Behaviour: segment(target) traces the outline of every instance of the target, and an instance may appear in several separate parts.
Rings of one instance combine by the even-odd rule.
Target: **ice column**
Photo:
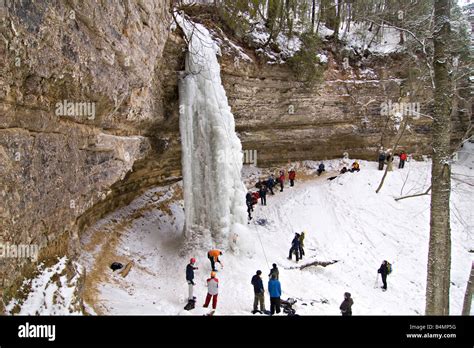
[[[235,132],[235,124],[220,77],[220,67],[216,57],[219,50],[207,29],[201,25],[190,21],[181,16],[177,16],[178,23],[183,30],[189,43],[186,58],[186,71],[181,74],[179,84],[180,112],[180,130],[182,146],[182,162],[185,210],[185,235],[189,239],[196,233],[209,236],[213,242],[220,247],[225,247],[235,224],[242,224],[246,223],[245,187],[241,179],[242,159],[242,149],[240,141]]]

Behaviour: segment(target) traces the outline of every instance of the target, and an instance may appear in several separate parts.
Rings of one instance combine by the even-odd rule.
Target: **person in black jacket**
[[[322,173],[323,172],[325,171],[325,167],[324,163],[321,162],[318,167],[317,173],[319,173],[316,175],[320,176]]]
[[[260,311],[263,312],[265,311],[264,298],[264,288],[263,283],[261,277],[262,272],[259,269],[253,277],[252,276],[251,284],[253,285],[254,289],[254,293],[255,295],[254,300],[253,309],[252,313],[254,314],[259,311],[258,310],[258,304],[260,304]]]
[[[189,291],[188,297],[188,301],[192,301],[196,298],[193,295],[193,288],[195,284],[193,280],[194,278],[194,270],[196,270],[199,268],[194,266],[196,260],[195,258],[191,258],[189,263],[186,268],[186,279],[188,283]]]
[[[300,261],[299,260],[300,239],[300,235],[297,233],[295,233],[295,236],[292,242],[292,245],[289,252],[289,256],[288,259],[291,260],[292,260],[292,256],[293,252],[295,253],[296,257],[296,262]]]
[[[378,161],[379,161],[379,165],[378,169],[381,170],[383,170],[386,158],[386,156],[385,152],[381,151],[379,154]]]
[[[253,211],[252,195],[250,191],[248,191],[248,193],[246,195],[246,201],[248,216],[248,217],[249,222],[252,218],[251,213],[251,211]]]
[[[383,284],[382,288],[385,292],[387,289],[387,281],[388,269],[387,262],[385,259],[382,264],[378,270],[378,274],[379,272],[381,275]]]
[[[261,203],[262,205],[266,205],[266,201],[267,187],[265,185],[261,185],[260,189],[259,190],[259,195],[261,199]]]
[[[341,303],[340,308],[343,317],[344,316],[352,316],[352,312],[351,308],[353,304],[354,303],[350,293],[346,292],[344,294],[344,301]]]

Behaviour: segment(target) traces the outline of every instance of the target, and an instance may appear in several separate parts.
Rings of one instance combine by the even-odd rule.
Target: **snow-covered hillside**
[[[258,205],[248,231],[240,231],[239,241],[240,247],[236,253],[226,250],[221,258],[225,266],[217,273],[221,284],[217,314],[248,314],[252,308],[253,294],[250,279],[258,268],[263,271],[265,285],[271,263],[278,263],[284,299],[291,296],[297,299],[297,314],[336,315],[345,290],[351,292],[355,303],[353,309],[354,315],[411,315],[424,314],[426,273],[429,227],[429,196],[406,199],[396,202],[394,198],[423,191],[428,187],[430,179],[430,162],[409,162],[404,169],[390,173],[381,192],[376,194],[375,189],[382,175],[374,162],[362,162],[360,173],[347,173],[331,181],[326,179],[334,174],[330,171],[319,178],[315,177],[302,182],[297,180],[296,185],[267,198],[267,206]],[[165,188],[151,190],[136,200],[131,205],[116,212],[97,224],[83,240],[86,251],[97,239],[97,234],[118,234],[118,241],[104,248],[113,248],[107,253],[93,250],[82,255],[82,262],[93,274],[101,273],[94,284],[96,296],[89,301],[99,314],[173,314],[188,315],[205,313],[201,305],[206,294],[205,281],[209,275],[210,267],[205,250],[196,250],[192,255],[180,256],[181,232],[184,217],[180,200],[171,199],[180,189],[179,183],[172,186],[168,192]],[[452,197],[452,263],[451,314],[460,314],[464,292],[470,269],[474,246],[472,231],[474,206],[471,186],[454,178]],[[187,290],[184,270],[190,256],[197,257],[199,269],[196,273],[197,284],[195,292],[199,302],[192,312],[183,311]],[[286,259],[294,232],[307,231],[305,258],[298,263]],[[388,292],[381,292],[379,279],[375,288],[377,269],[385,258],[393,264],[394,271],[388,278]],[[133,259],[135,264],[126,279],[108,269],[110,261],[126,262]],[[454,176],[472,176],[472,170],[465,166],[453,165]],[[297,267],[316,261],[338,261],[325,267],[311,266],[301,270]],[[340,168],[340,161],[327,162],[327,168]],[[115,255],[100,263],[101,269],[97,270],[98,259],[111,254]],[[124,221],[132,221],[124,226]]]
[[[221,285],[217,311],[219,315],[248,315],[252,309],[253,289],[249,281],[258,269],[263,270],[265,288],[271,263],[278,264],[284,298],[297,298],[296,313],[304,315],[338,315],[344,291],[350,291],[354,300],[353,315],[424,315],[429,226],[429,195],[397,201],[393,198],[425,191],[430,182],[430,162],[408,162],[403,170],[396,169],[389,174],[380,193],[374,193],[383,172],[377,170],[377,163],[361,161],[361,172],[341,174],[333,181],[328,180],[342,165],[342,160],[325,161],[328,172],[319,177],[313,174],[316,162],[299,163],[296,186],[268,196],[266,206],[257,205],[249,228],[239,231],[237,251],[224,250],[222,258],[224,266],[217,274]],[[181,182],[150,190],[127,206],[101,220],[86,232],[81,240],[83,251],[79,261],[85,268],[87,275],[83,295],[88,312],[98,314],[138,314],[201,315],[207,311],[201,307],[206,293],[205,281],[210,274],[210,264],[206,257],[207,250],[194,250],[193,254],[181,255],[184,217]],[[452,233],[451,314],[460,314],[474,249],[472,165],[473,144],[466,143],[453,170],[451,211]],[[58,264],[41,273],[37,279],[24,283],[33,290],[24,301],[12,303],[7,307],[17,313],[58,314],[68,313],[75,284],[71,282],[60,284],[45,278],[57,279],[54,270],[62,271],[65,260],[61,259]],[[190,256],[197,258],[195,294],[198,300],[196,308],[190,312],[183,310],[187,293],[185,267]],[[305,242],[306,256],[298,263],[286,259],[294,232],[307,231]],[[388,291],[382,293],[376,271],[385,258],[392,263],[394,271],[388,278]],[[134,262],[130,272],[125,278],[110,269],[110,264],[115,261],[123,263]],[[252,167],[244,167],[244,180],[249,185],[267,171]],[[336,262],[325,266],[300,267],[315,261]],[[269,299],[267,294],[265,303],[269,308]]]

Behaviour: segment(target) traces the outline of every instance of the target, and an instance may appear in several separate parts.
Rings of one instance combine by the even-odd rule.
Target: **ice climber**
[[[253,209],[253,205],[252,201],[253,199],[252,195],[250,191],[248,191],[248,193],[246,195],[246,203],[247,207],[248,219],[250,221],[252,219],[251,212]]]

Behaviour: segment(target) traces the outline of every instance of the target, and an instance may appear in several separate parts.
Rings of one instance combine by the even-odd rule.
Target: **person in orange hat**
[[[211,250],[210,250],[207,255],[211,263],[212,271],[216,272],[215,265],[216,262],[221,264],[221,266],[223,266],[221,261],[219,260],[219,256],[222,255],[222,251],[215,249]]]
[[[216,277],[216,272],[212,271],[210,275],[211,277],[207,279],[208,293],[204,304],[203,307],[206,308],[208,307],[211,299],[213,300],[212,305],[213,310],[215,310],[217,305],[218,289],[219,281]]]

